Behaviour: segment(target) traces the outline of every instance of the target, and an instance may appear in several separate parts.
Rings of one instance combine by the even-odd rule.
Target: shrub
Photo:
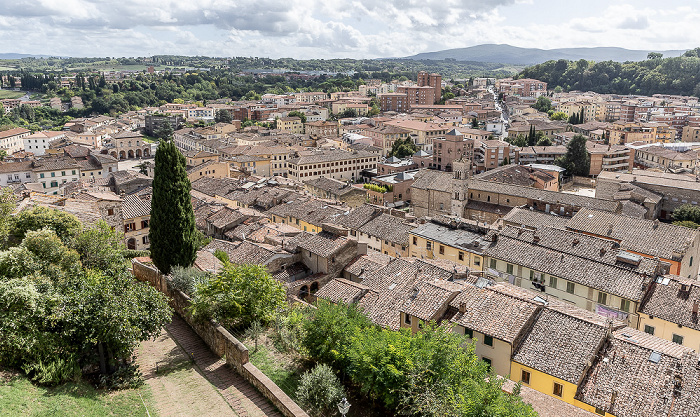
[[[195,292],[197,285],[203,284],[209,281],[211,274],[193,267],[189,267],[173,266],[171,273],[171,283],[172,287],[190,296],[192,296]]]
[[[337,411],[336,406],[342,399],[345,395],[344,389],[338,378],[329,365],[321,364],[308,371],[301,376],[301,380],[296,393],[297,400],[300,404],[311,416],[316,417],[335,415]]]
[[[41,359],[31,363],[26,363],[22,368],[29,378],[38,384],[43,385],[54,386],[67,381],[78,381],[81,376],[81,370],[73,355],[65,359],[58,356],[45,361]]]

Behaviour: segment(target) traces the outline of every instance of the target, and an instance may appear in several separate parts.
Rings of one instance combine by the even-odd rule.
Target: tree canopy
[[[185,158],[172,141],[165,140],[160,142],[155,157],[155,162],[149,235],[151,246],[151,258],[160,271],[167,274],[174,265],[186,267],[192,265],[196,257],[198,239],[190,193],[191,187],[185,168]]]
[[[417,147],[410,138],[403,139],[399,138],[393,142],[391,150],[388,155],[389,157],[394,156],[398,158],[405,158],[412,155],[418,151],[418,147]]]
[[[564,156],[555,160],[555,163],[566,170],[569,175],[578,176],[588,176],[590,171],[590,157],[586,148],[586,138],[578,133],[570,141],[567,145],[567,151]]]

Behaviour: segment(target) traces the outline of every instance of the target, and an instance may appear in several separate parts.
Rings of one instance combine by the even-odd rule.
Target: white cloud
[[[642,49],[682,49],[700,45],[700,34],[695,29],[700,13],[678,0],[669,0],[662,5],[598,1],[599,9],[592,4],[587,13],[554,18],[548,12],[559,0],[373,0],[328,1],[324,0],[200,0],[196,2],[169,0],[34,0],[16,0],[0,8],[0,51],[82,56],[134,56],[156,54],[194,54],[224,56],[242,55],[307,58],[404,56],[427,51],[462,47],[484,43],[505,43],[527,47],[617,46]],[[537,19],[506,16],[500,12],[511,7],[522,7],[539,13]]]

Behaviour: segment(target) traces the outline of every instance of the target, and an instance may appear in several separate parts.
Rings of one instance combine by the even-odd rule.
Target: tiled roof
[[[342,196],[349,193],[354,191],[358,191],[358,189],[347,184],[347,183],[330,178],[323,177],[319,177],[319,178],[306,181],[304,182],[309,186],[314,187],[338,196]]]
[[[691,328],[696,330],[700,330],[700,325],[698,317],[698,313],[693,313],[693,308],[695,304],[700,304],[700,282],[693,279],[686,279],[682,277],[671,275],[667,275],[657,279],[650,290],[648,295],[640,309],[642,313],[683,326]],[[685,292],[681,289],[685,285]]]
[[[215,273],[219,272],[223,265],[219,259],[214,256],[213,253],[205,250],[199,250],[193,265],[203,271],[209,271]]]
[[[404,219],[386,214],[381,215],[369,221],[359,228],[359,231],[368,235],[378,237],[379,239],[404,246],[408,246],[408,236],[410,231],[414,229],[417,225],[408,223]]]
[[[510,224],[519,226],[521,225],[527,228],[532,228],[536,229],[544,226],[557,228],[560,229],[565,229],[568,222],[569,218],[554,215],[537,211],[518,208],[514,208],[502,219],[505,224]]]
[[[524,300],[493,290],[489,287],[481,288],[471,285],[465,285],[463,290],[450,304],[456,311],[462,308],[466,311],[462,313],[457,312],[449,321],[459,325],[512,344],[537,312],[541,304],[528,300]]]
[[[321,163],[355,159],[360,158],[371,158],[376,159],[378,155],[370,152],[362,151],[349,152],[341,150],[329,150],[327,151],[316,151],[308,155],[301,155],[290,160],[289,163],[298,165],[302,164],[317,163]]]
[[[425,190],[434,190],[452,193],[452,185],[453,173],[433,170],[422,170],[414,175],[415,180],[411,187],[411,188]]]
[[[132,194],[124,196],[124,199],[122,203],[122,215],[123,219],[132,219],[138,217],[150,215],[151,207],[151,194],[146,194],[138,195]]]
[[[8,162],[0,163],[0,173],[7,173],[26,172],[32,170],[32,161],[21,161],[17,162]]]
[[[615,201],[558,192],[495,182],[472,179],[469,182],[469,191],[482,191],[510,195],[548,203],[554,203],[583,208],[594,208],[612,212],[618,208],[619,203]]]
[[[692,350],[630,328],[624,328],[614,332],[609,342],[588,371],[577,392],[576,399],[619,417],[674,416],[700,416],[700,397],[697,390],[699,373],[697,365],[697,355]]]
[[[358,230],[368,222],[382,213],[382,209],[376,206],[365,204],[341,214],[335,217],[333,222],[337,224],[353,230]]]
[[[225,207],[213,213],[207,218],[206,222],[216,228],[222,229],[233,224],[240,223],[243,219],[247,217],[242,214],[239,210],[232,209],[228,207]]]
[[[222,196],[229,193],[234,190],[239,186],[239,182],[231,178],[216,178],[202,177],[192,182],[192,189],[201,192],[210,196],[218,195]]]
[[[284,218],[290,217],[301,220],[314,225],[319,226],[323,223],[330,222],[335,223],[334,219],[338,216],[346,211],[335,206],[331,206],[324,202],[316,199],[301,198],[296,200],[290,201],[273,207],[268,210],[269,213]]]
[[[327,232],[323,232],[316,234],[303,232],[285,242],[285,249],[293,251],[296,251],[296,248],[301,248],[319,256],[325,258],[331,257],[351,241],[347,237],[337,236]]]
[[[289,253],[282,251],[278,248],[269,245],[256,243],[245,241],[238,243],[227,242],[215,239],[202,249],[213,251],[217,249],[221,250],[227,253],[231,262],[241,264],[255,264],[266,265],[278,256],[283,256],[292,257]]]
[[[645,286],[652,279],[646,274],[653,273],[656,264],[647,259],[642,259],[636,268],[632,265],[617,261],[617,252],[613,246],[613,242],[551,228],[543,228],[535,232],[507,226],[499,235],[496,241],[484,250],[484,255],[522,266],[592,288],[619,296],[629,300],[641,301]],[[535,242],[537,236],[540,240]]]
[[[71,158],[66,158],[60,157],[58,158],[48,158],[34,161],[33,163],[34,171],[51,171],[71,169],[78,169],[81,167]]]
[[[368,253],[364,255],[360,255],[356,257],[345,266],[344,271],[345,271],[352,275],[359,276],[363,275],[365,273],[371,273],[382,267],[386,266],[391,261],[392,257],[375,251],[368,251]]]
[[[437,320],[444,312],[448,308],[449,304],[460,292],[463,288],[463,284],[441,280],[421,282],[417,285],[415,290],[403,304],[400,308],[399,311],[418,318],[424,321]]]
[[[574,384],[578,383],[587,367],[587,362],[593,359],[601,344],[605,340],[608,329],[604,326],[589,322],[545,307],[536,319],[530,331],[514,351],[512,360],[536,370]]]
[[[342,302],[346,304],[356,303],[364,296],[371,291],[367,286],[344,279],[340,278],[335,278],[325,285],[315,294],[317,298],[324,299],[336,303]]]
[[[481,252],[484,246],[489,244],[484,239],[484,234],[461,228],[454,228],[432,222],[426,222],[411,230],[409,234],[414,235],[442,243],[446,245],[467,250],[474,252]]]
[[[569,221],[567,228],[574,230],[597,235],[620,241],[621,248],[636,252],[672,260],[686,253],[691,247],[699,232],[692,229],[651,220],[642,219],[596,210],[582,209]]]

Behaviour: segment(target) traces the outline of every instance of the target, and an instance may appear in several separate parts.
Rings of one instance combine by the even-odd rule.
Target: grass
[[[57,387],[43,387],[32,384],[25,376],[15,375],[7,379],[0,379],[0,413],[4,416],[120,416],[148,416],[142,400],[142,396],[151,416],[155,416],[156,411],[150,389],[146,384],[137,389],[133,389],[109,392],[95,389],[88,383],[84,381],[67,383]]]
[[[18,91],[4,90],[0,90],[0,99],[15,99],[21,97],[25,95],[25,92]]]
[[[301,375],[306,369],[299,361],[288,354],[278,351],[268,338],[263,336],[259,343],[258,350],[254,352],[254,344],[251,340],[246,342],[246,346],[249,346],[250,362],[254,365],[269,378],[292,399],[296,401],[296,391],[300,381]]]
[[[143,133],[143,138],[144,142],[151,143],[159,143],[160,139],[155,137],[144,134]]]

